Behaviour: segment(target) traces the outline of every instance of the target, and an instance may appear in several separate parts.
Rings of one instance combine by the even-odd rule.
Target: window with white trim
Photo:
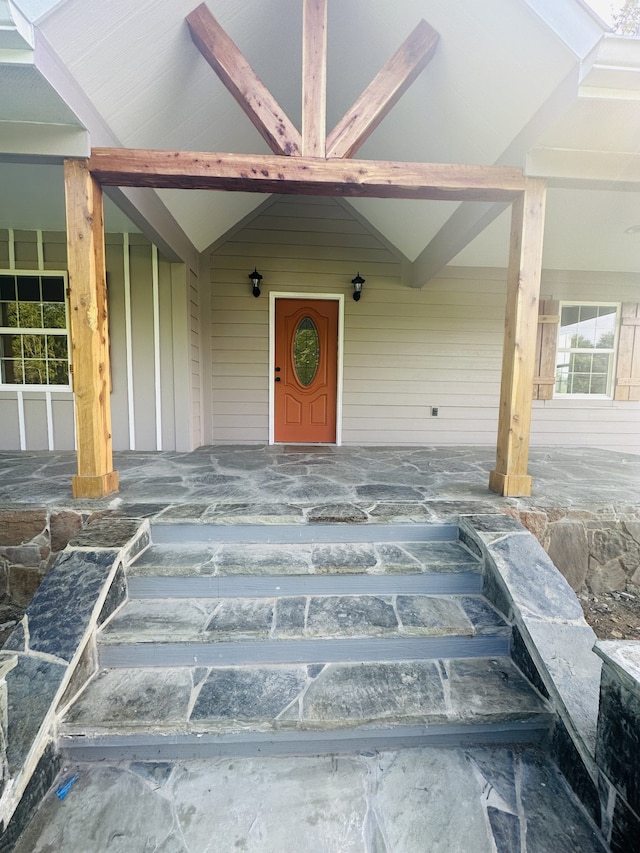
[[[555,396],[612,396],[614,367],[619,320],[619,304],[561,303],[555,365]]]
[[[4,386],[55,386],[69,388],[69,343],[66,292],[66,274],[62,272],[52,272],[0,271],[0,383]]]

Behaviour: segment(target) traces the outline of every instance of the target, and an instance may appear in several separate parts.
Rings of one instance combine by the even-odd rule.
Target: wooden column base
[[[117,471],[113,471],[103,475],[95,476],[72,476],[72,493],[74,498],[99,498],[104,497],[118,491],[119,487],[119,475]]]
[[[525,497],[531,495],[532,487],[532,478],[528,475],[514,475],[504,474],[494,470],[490,472],[489,485],[490,490],[504,496]]]

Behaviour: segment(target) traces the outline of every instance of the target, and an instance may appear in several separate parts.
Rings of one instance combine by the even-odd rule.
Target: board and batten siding
[[[402,279],[402,258],[343,204],[331,199],[279,197],[211,252],[211,422],[213,443],[261,443],[269,440],[269,291],[345,295],[342,442],[347,445],[496,445],[506,290],[506,270],[450,267],[423,289],[413,289]],[[532,445],[585,446],[639,452],[640,404],[598,400],[563,400],[533,401]],[[546,272],[541,292],[552,298],[586,301],[638,301],[638,285],[625,276]],[[247,274],[256,266],[263,276],[260,298],[252,297]],[[360,302],[353,302],[351,280],[358,271],[366,280]]]
[[[189,313],[188,293],[184,265],[171,263],[159,257],[151,243],[140,234],[106,234],[105,241],[110,339],[112,397],[111,403],[113,450],[156,450],[159,444],[165,450],[189,450],[196,446],[188,413],[191,409],[188,317]],[[27,386],[19,389],[0,388],[0,450],[73,450],[75,446],[73,392],[56,388],[32,390]],[[66,271],[66,235],[62,232],[14,231],[0,230],[0,269]]]

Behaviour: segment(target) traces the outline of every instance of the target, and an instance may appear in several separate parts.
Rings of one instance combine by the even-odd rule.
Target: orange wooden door
[[[275,324],[274,437],[276,442],[305,443],[333,443],[336,439],[338,325],[338,302],[334,300],[277,299]]]

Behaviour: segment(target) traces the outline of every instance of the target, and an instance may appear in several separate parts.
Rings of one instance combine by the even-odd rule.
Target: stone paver
[[[67,766],[57,785],[78,773],[78,778],[63,803],[51,791],[15,848],[15,853],[93,853],[98,851],[176,853],[279,853],[296,849],[312,853],[495,853],[605,853],[596,833],[555,768],[537,749],[476,748],[468,749],[417,749],[364,755],[297,758],[240,758],[156,764],[132,763]]]

